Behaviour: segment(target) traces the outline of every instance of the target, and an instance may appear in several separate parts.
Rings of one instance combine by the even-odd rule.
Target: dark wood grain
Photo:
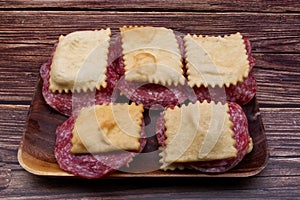
[[[40,194],[34,198],[40,198],[45,196],[59,199],[63,199],[67,198],[71,199],[94,198],[125,199],[139,199],[143,198],[148,199],[184,199],[188,198],[193,199],[203,198],[208,199],[214,198],[218,199],[222,199],[226,198],[233,199],[241,198],[246,199],[261,199],[265,197],[269,199],[285,199],[288,197],[295,200],[300,194],[299,189],[300,177],[295,176],[291,177],[286,176],[276,177],[276,181],[268,177],[240,179],[225,179],[221,180],[211,179],[182,179],[178,180],[170,179],[156,180],[150,179],[142,181],[135,179],[130,180],[129,184],[127,180],[117,180],[117,185],[115,180],[105,180],[91,181],[59,179],[55,178],[47,179],[16,171],[15,175],[28,182],[24,185],[15,181],[12,182],[11,187],[3,191],[2,195],[23,196],[22,200],[33,195],[28,194],[29,190],[34,194]],[[51,192],[46,190],[40,190],[41,187],[44,187],[50,184],[52,188]],[[285,193],[289,190],[289,194]]]
[[[32,8],[57,9],[79,9],[102,10],[135,10],[139,11],[154,10],[166,11],[170,10],[179,11],[216,11],[220,10],[225,11],[241,11],[268,12],[292,12],[299,11],[300,5],[299,1],[295,0],[282,1],[278,0],[274,0],[256,1],[258,0],[238,1],[234,2],[229,0],[217,1],[219,0],[204,0],[200,1],[194,0],[188,0],[184,1],[180,0],[163,0],[165,1],[157,0],[152,1],[148,0],[130,0],[125,2],[121,0],[114,1],[104,0],[88,0],[80,1],[70,0],[66,1],[48,0],[37,0],[29,1],[15,0],[9,2],[2,0],[0,2],[0,7],[4,8],[17,9]]]
[[[0,179],[2,170],[11,169],[11,181],[8,187],[0,187],[0,199],[43,199],[47,198],[68,199],[100,198],[119,199],[181,199],[214,198],[218,199],[227,198],[234,199],[298,199],[300,195],[300,133],[300,55],[300,0],[233,1],[207,0],[202,1],[190,0],[186,1],[178,0],[153,1],[143,0],[122,1],[92,0],[78,1],[38,0],[28,1],[20,0],[8,1],[0,0]],[[24,128],[27,114],[37,80],[40,65],[48,59],[53,45],[59,35],[78,30],[112,27],[115,33],[120,25],[145,25],[166,26],[183,33],[191,33],[217,35],[239,31],[248,37],[252,42],[253,50],[257,63],[255,67],[255,73],[258,83],[257,99],[260,104],[261,115],[265,128],[270,156],[267,167],[259,174],[251,178],[231,179],[156,179],[105,180],[89,181],[77,179],[48,178],[36,176],[26,172],[17,162],[17,152]]]
[[[40,65],[47,60],[51,52],[52,47],[60,34],[66,34],[72,31],[86,29],[94,29],[106,27],[112,27],[115,34],[120,26],[128,24],[144,24],[162,26],[167,26],[183,33],[211,34],[212,35],[234,33],[232,32],[240,31],[252,41],[253,52],[257,62],[257,67],[256,76],[258,80],[259,86],[258,98],[261,103],[292,104],[300,104],[299,84],[295,84],[299,79],[299,65],[300,59],[298,53],[300,50],[300,14],[290,14],[280,15],[276,14],[248,13],[217,13],[153,12],[97,12],[79,11],[74,13],[70,11],[46,12],[41,13],[36,11],[16,12],[18,11],[3,11],[0,16],[0,60],[0,100],[5,101],[27,101],[27,104],[31,100]],[[275,99],[270,100],[269,96],[271,91]],[[272,69],[275,73],[268,73]],[[139,19],[138,23],[135,19]],[[176,23],[172,22],[176,19]]]
[[[163,26],[168,27],[185,34],[187,33],[198,34],[219,35],[234,33],[238,31],[250,38],[253,43],[253,52],[272,52],[291,53],[300,51],[299,36],[300,18],[300,14],[296,13],[288,13],[283,15],[271,13],[243,13],[231,12],[227,13],[221,12],[212,13],[208,12],[140,12],[82,11],[44,11],[46,12],[30,11],[23,12],[17,11],[2,11],[0,17],[0,42],[6,45],[2,47],[9,53],[17,52],[13,50],[21,50],[28,46],[33,48],[37,45],[53,44],[61,34],[66,34],[72,31],[88,29],[97,29],[111,27],[115,33],[122,25],[142,25]],[[43,55],[45,49],[40,49],[41,51],[33,55]],[[25,55],[31,54],[30,50]]]

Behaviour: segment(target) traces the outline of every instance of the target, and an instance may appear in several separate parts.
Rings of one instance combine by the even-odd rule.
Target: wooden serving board
[[[55,134],[56,128],[65,121],[67,117],[59,113],[46,104],[42,95],[42,80],[40,78],[36,87],[32,102],[29,110],[25,128],[23,133],[23,137],[18,152],[18,160],[22,167],[29,172],[36,175],[47,176],[57,176],[68,177],[72,175],[61,170],[58,165],[54,156],[54,150],[56,137]],[[264,169],[267,163],[268,155],[267,143],[264,129],[258,103],[255,96],[247,105],[243,106],[243,110],[244,110],[248,119],[250,134],[253,140],[253,151],[246,156],[240,164],[231,170],[225,173],[212,175],[213,174],[206,174],[191,170],[186,170],[164,171],[159,170],[148,172],[132,173],[117,171],[106,178],[146,177],[246,177],[256,175]],[[146,151],[153,149],[153,146],[146,148]],[[134,166],[134,163],[130,165]]]

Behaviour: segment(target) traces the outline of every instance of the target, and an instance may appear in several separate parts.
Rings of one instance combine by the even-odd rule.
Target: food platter
[[[39,78],[29,110],[24,131],[23,136],[18,153],[18,159],[22,167],[29,172],[36,175],[45,176],[57,176],[68,177],[74,176],[60,169],[55,159],[54,155],[55,139],[56,139],[55,132],[56,128],[65,121],[67,117],[59,113],[46,104],[42,95],[42,80]],[[138,173],[134,172],[132,173],[118,171],[107,177],[109,178],[116,177],[120,178],[131,177],[246,177],[255,175],[262,171],[267,164],[268,156],[268,151],[266,137],[259,109],[259,105],[255,96],[250,102],[242,107],[247,117],[249,125],[249,131],[253,141],[253,151],[246,156],[241,163],[231,170],[225,173],[217,174],[206,174],[187,169],[183,170],[167,171],[158,170]],[[153,150],[154,147],[148,148]]]
[[[41,176],[48,176],[71,177],[72,175],[60,169],[55,159],[54,154],[55,138],[56,140],[55,132],[56,128],[65,121],[67,117],[59,113],[46,104],[42,95],[42,81],[41,77],[38,81],[28,114],[22,140],[18,152],[18,158],[19,162],[24,169],[33,174]],[[231,177],[246,177],[256,175],[264,169],[267,163],[268,157],[268,153],[267,142],[262,120],[259,109],[259,105],[255,96],[250,102],[242,107],[247,117],[249,125],[249,131],[253,141],[253,151],[246,156],[241,163],[231,170],[225,173],[217,174],[206,174],[187,169],[183,170],[165,171],[158,170],[146,172],[136,173],[138,172],[124,172],[118,171],[106,177],[107,178],[147,177]],[[149,149],[154,149],[150,147]]]

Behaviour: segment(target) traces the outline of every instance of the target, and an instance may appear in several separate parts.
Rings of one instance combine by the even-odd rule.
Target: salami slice
[[[251,52],[251,48],[250,41],[246,38],[244,38],[244,42],[245,44],[249,62],[250,67],[250,71],[248,77],[242,82],[238,82],[237,85],[230,85],[229,87],[225,87],[226,100],[229,101],[238,103],[240,105],[244,105],[248,103],[253,98],[255,94],[257,89],[257,85],[256,80],[253,74],[253,67],[255,64],[255,60],[252,56]],[[193,89],[199,101],[202,102],[205,100],[209,101],[213,100],[210,98],[212,98],[210,94],[215,89],[209,89],[203,86],[199,87],[194,86]]]
[[[49,105],[56,110],[61,113],[65,115],[70,116],[73,112],[77,112],[83,107],[90,106],[90,105],[107,103],[112,102],[112,94],[119,77],[115,69],[115,62],[109,62],[111,63],[107,68],[106,74],[107,78],[106,83],[107,81],[107,88],[99,88],[101,89],[94,92],[88,92],[76,93],[74,96],[71,92],[69,93],[64,93],[53,92],[49,90],[50,68],[53,54],[56,48],[55,44],[51,58],[45,63],[41,66],[40,71],[41,78],[43,79],[43,84],[42,91],[44,98],[48,105]],[[109,61],[111,61],[113,56],[113,51],[110,51],[109,56]],[[77,105],[74,108],[73,105]],[[77,110],[72,110],[75,108]]]
[[[117,60],[116,70],[121,77],[117,88],[120,89],[121,93],[129,99],[134,102],[139,104],[143,104],[145,108],[152,109],[160,109],[163,107],[173,107],[182,104],[188,97],[187,91],[191,90],[187,85],[169,86],[165,86],[158,84],[150,83],[146,83],[130,82],[125,80],[124,76],[125,72],[124,67],[124,61],[121,55]],[[182,38],[178,35],[176,37],[182,57],[184,53],[184,47]],[[121,43],[121,40],[117,41]]]
[[[120,90],[122,94],[132,101],[138,104],[143,104],[145,108],[152,109],[160,109],[163,107],[173,107],[177,105],[181,104],[187,99],[186,90],[186,86],[177,85],[177,87],[173,86],[166,87],[161,85],[149,83],[144,83],[128,82],[122,77],[119,81],[117,86]]]
[[[158,118],[156,124],[156,135],[158,142],[159,145],[163,147],[166,147],[165,140],[167,139],[165,133],[166,130],[165,127],[164,112],[162,112],[160,116]]]
[[[240,105],[244,105],[248,103],[254,96],[256,92],[257,88],[257,83],[252,71],[251,71],[248,76],[243,82],[238,82],[237,86],[231,85],[229,87],[225,87],[225,89],[224,93],[226,96],[226,101],[235,102],[239,104]],[[205,99],[209,102],[212,100],[211,93],[213,93],[215,89],[209,89],[203,86],[199,87],[194,87],[193,89],[197,98],[202,103]]]
[[[74,114],[70,118],[57,128],[56,133],[56,144],[54,153],[57,161],[61,169],[65,170],[65,171],[81,177],[90,179],[99,178],[106,176],[112,173],[121,167],[125,165],[131,161],[135,155],[142,151],[142,150],[146,144],[146,137],[144,131],[144,125],[142,128],[141,150],[138,153],[134,152],[125,152],[127,151],[98,154],[93,155],[91,154],[75,155],[70,152],[72,145],[71,141],[72,137],[72,130],[74,125],[75,119]]]
[[[246,117],[242,109],[237,103],[228,103],[230,112],[231,119],[234,125],[233,128],[234,134],[234,138],[236,141],[236,147],[238,151],[237,157],[233,158],[214,161],[192,162],[183,165],[187,168],[192,168],[199,171],[206,173],[222,173],[228,171],[234,167],[243,159],[247,152],[249,146],[250,138],[248,127],[248,122]],[[165,147],[165,143],[166,137],[164,133],[165,132],[164,119],[163,114],[157,119],[156,133],[159,144],[163,147]]]

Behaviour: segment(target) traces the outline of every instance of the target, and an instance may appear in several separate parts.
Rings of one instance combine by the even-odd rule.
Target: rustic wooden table
[[[0,185],[0,198],[17,199],[62,198],[104,198],[127,199],[136,198],[161,199],[229,198],[256,198],[295,199],[300,197],[300,58],[300,0],[281,1],[277,0],[260,1],[256,0],[241,1],[217,0],[185,0],[160,0],[150,1],[144,0],[120,1],[91,0],[81,1],[37,0],[27,1],[23,0],[7,1],[0,0]],[[247,178],[192,178],[167,178],[137,179],[89,180],[58,178],[49,178],[33,175],[22,169],[17,160],[17,152],[22,135],[29,107],[38,78],[40,65],[48,59],[53,45],[60,34],[65,34],[75,30],[94,29],[109,27],[116,31],[121,25],[142,25],[165,26],[183,33],[192,33],[213,35],[240,32],[249,38],[252,42],[253,55],[256,59],[256,65],[254,70],[258,83],[257,99],[259,103],[267,138],[270,155],[267,167],[256,176]]]

